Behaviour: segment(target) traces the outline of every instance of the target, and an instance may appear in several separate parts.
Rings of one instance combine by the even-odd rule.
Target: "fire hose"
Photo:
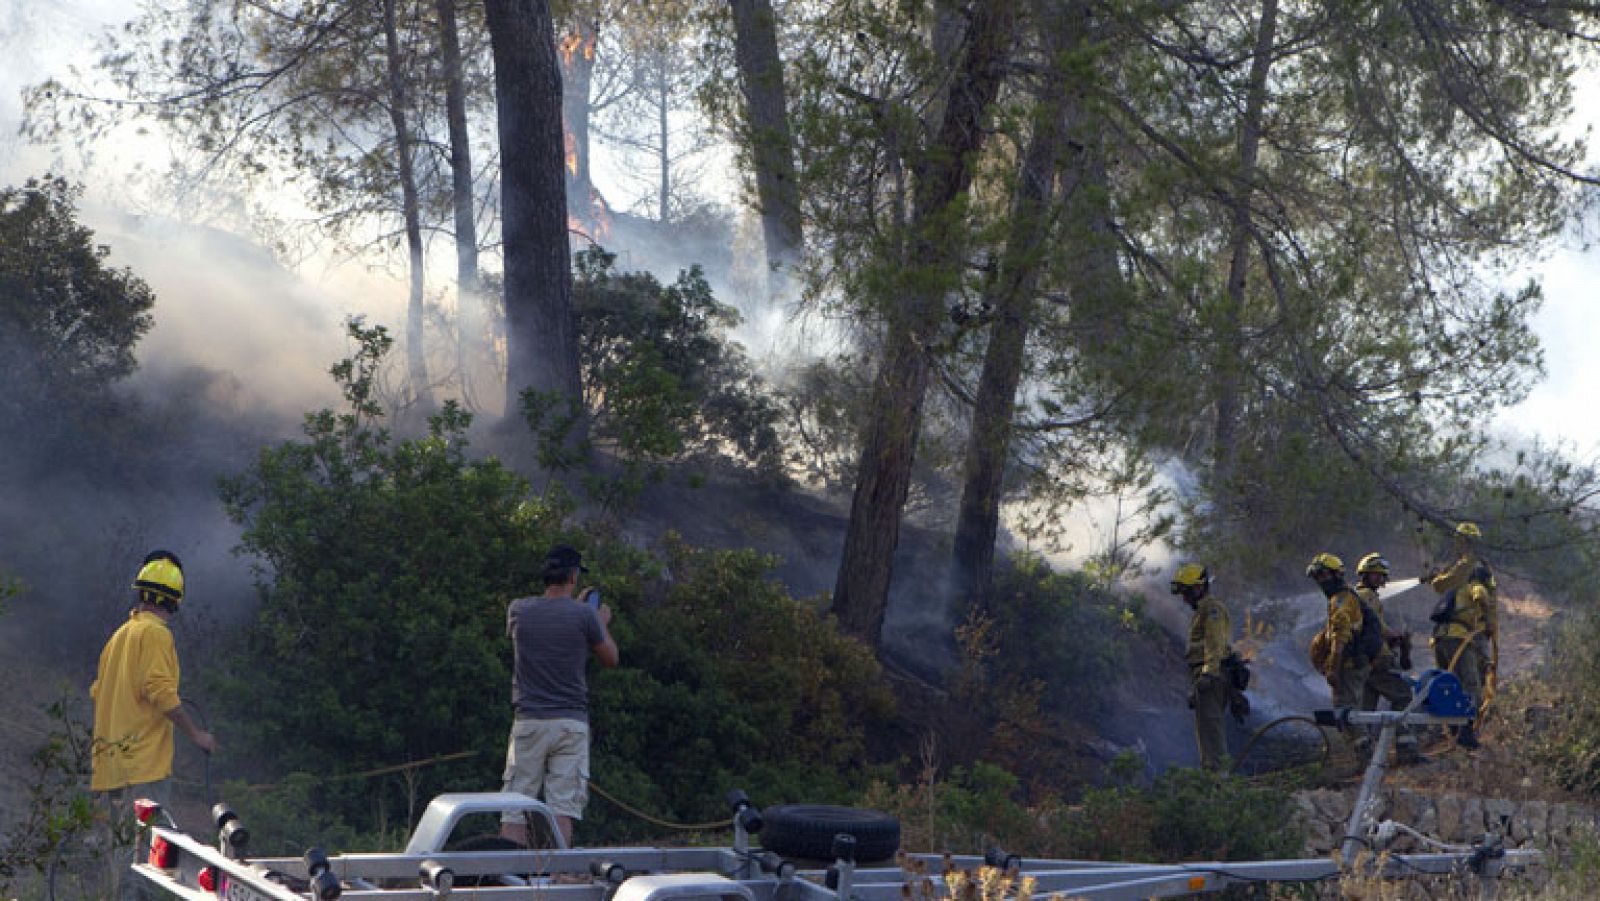
[[[209,811],[215,803],[213,792],[210,763],[212,758],[210,752],[203,752],[203,781],[206,806]],[[206,732],[210,731],[208,719],[202,706],[192,699],[184,698],[182,703],[194,709],[200,722],[201,729]]]
[[[1498,631],[1490,635],[1492,652],[1488,670],[1484,677],[1483,698],[1477,711],[1477,716],[1480,725],[1486,718],[1492,701],[1496,694],[1498,675],[1499,652]],[[1454,652],[1445,671],[1454,674],[1460,659],[1469,644],[1477,637],[1486,633],[1485,627],[1479,627],[1468,634]]]
[[[1297,721],[1312,725],[1322,742],[1322,757],[1320,763],[1326,764],[1331,754],[1331,745],[1327,736],[1313,718],[1300,715],[1287,715],[1268,722],[1255,730],[1245,744],[1235,759],[1232,771],[1237,773],[1241,764],[1258,741],[1269,731],[1285,723]]]

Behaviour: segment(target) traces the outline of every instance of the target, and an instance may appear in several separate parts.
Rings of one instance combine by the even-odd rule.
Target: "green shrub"
[[[917,852],[979,853],[994,845],[1015,853],[1049,857],[1065,849],[1056,828],[1063,810],[1049,797],[1030,807],[1019,802],[1019,779],[994,764],[979,762],[969,767],[953,766],[947,778],[938,778],[929,764],[924,769],[916,785],[891,786],[875,782],[863,800],[866,805],[895,815],[902,823],[902,847]]]
[[[1020,684],[1032,679],[1044,679],[1050,684],[1075,686],[1074,692],[1056,692],[1054,704],[1070,706],[1071,712],[1089,714],[1096,712],[1102,699],[1094,689],[1110,683],[1109,674],[1119,672],[1125,660],[1129,634],[1144,628],[1143,599],[1107,587],[1078,570],[1055,571],[1040,556],[1025,553],[1014,555],[997,571],[991,611],[995,626],[995,656],[989,667],[991,681]]]
[[[1303,844],[1303,838],[1291,825],[1291,810],[1286,794],[1274,788],[1257,787],[1240,778],[1198,769],[1173,768],[1160,775],[1150,787],[1130,786],[1088,790],[1069,825],[1074,856],[1110,860],[1159,861],[1269,859],[1295,856]]]
[[[1600,641],[1600,615],[1590,612],[1574,618],[1557,635],[1548,674],[1550,686],[1557,694],[1548,723],[1526,737],[1529,761],[1545,768],[1557,784],[1587,799],[1600,798],[1600,662],[1593,653],[1596,641]]]
[[[600,673],[593,683],[592,707],[595,741],[593,771],[596,782],[648,811],[678,822],[724,819],[723,795],[732,788],[745,788],[758,804],[847,801],[865,787],[868,771],[864,737],[872,723],[889,717],[894,705],[870,650],[839,633],[830,619],[790,599],[771,575],[774,559],[746,550],[701,552],[668,537],[661,560],[674,581],[658,601],[633,608],[617,626],[617,639],[623,650],[623,668]],[[650,827],[602,803],[587,826],[609,836],[649,834]]]
[[[244,527],[240,549],[258,560],[260,610],[231,649],[229,665],[213,668],[213,692],[232,717],[225,731],[270,764],[258,782],[291,772],[313,773],[327,780],[316,797],[316,808],[352,823],[409,823],[419,797],[446,790],[496,788],[509,714],[504,602],[534,582],[546,547],[564,528],[565,510],[531,495],[526,481],[494,460],[468,459],[464,434],[470,417],[450,402],[433,418],[427,437],[396,442],[379,425],[383,413],[372,401],[372,377],[390,343],[385,331],[350,325],[357,353],[334,369],[350,405],[347,413],[326,410],[307,416],[304,440],[263,449],[249,471],[223,481],[222,496],[229,515]],[[376,791],[364,782],[338,776],[465,751],[478,751],[476,758],[418,770],[410,791]]]
[[[1291,824],[1291,810],[1284,792],[1254,786],[1241,779],[1193,769],[1171,769],[1150,784],[1088,790],[1078,805],[1068,806],[1052,794],[1021,804],[1018,778],[993,764],[979,763],[969,768],[954,767],[947,779],[936,779],[932,766],[926,766],[916,786],[874,784],[865,801],[902,819],[903,846],[923,852],[979,853],[994,845],[1022,856],[1160,862],[1278,858],[1296,856],[1304,841]]]
[[[1123,667],[1132,636],[1148,627],[1142,613],[1142,598],[1105,585],[1080,571],[1055,571],[1037,555],[1019,553],[997,569],[995,589],[987,610],[972,609],[956,633],[960,654],[958,668],[949,676],[950,700],[940,730],[941,749],[951,763],[970,765],[982,759],[1024,776],[1029,796],[1055,790],[1081,773],[1083,761],[1069,742],[1050,740],[1049,736],[1069,734],[1104,713],[1107,693]]]
[[[89,861],[82,839],[94,829],[96,806],[89,790],[92,750],[92,729],[81,701],[71,694],[44,707],[52,725],[49,732],[31,753],[21,814],[0,838],[0,897],[10,897],[23,886],[46,880],[52,866],[70,858],[75,867],[99,861]]]
[[[267,761],[255,780],[280,786],[255,800],[263,841],[307,844],[312,828],[347,839],[394,840],[438,791],[499,789],[509,714],[510,643],[505,634],[505,602],[533,590],[546,547],[557,539],[582,546],[610,606],[624,666],[591,676],[595,779],[600,787],[640,809],[677,821],[722,819],[726,790],[744,786],[759,802],[845,800],[867,782],[864,734],[893,707],[871,653],[810,607],[794,602],[770,576],[773,560],[748,551],[702,552],[669,540],[659,556],[628,545],[600,527],[580,528],[560,500],[532,495],[528,482],[493,459],[473,459],[466,454],[467,413],[447,402],[424,438],[395,442],[381,426],[382,412],[372,401],[372,377],[389,345],[385,332],[351,324],[358,351],[335,369],[350,410],[309,415],[303,440],[265,449],[249,471],[223,482],[226,509],[244,528],[240,549],[259,560],[261,607],[215,675],[213,692],[234,715],[225,729],[236,755]],[[595,799],[582,833],[588,843],[654,830]],[[463,753],[474,755],[372,779],[357,774]]]

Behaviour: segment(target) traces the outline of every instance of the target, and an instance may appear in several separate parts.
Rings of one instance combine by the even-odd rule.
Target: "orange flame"
[[[595,36],[591,36],[583,42],[583,55],[586,60],[590,60],[594,59],[596,40]]]
[[[575,137],[571,132],[564,129],[565,164],[570,174],[575,178],[578,174],[578,157]]]
[[[586,212],[592,216],[592,226],[588,225],[580,217],[569,210],[568,221],[569,232],[596,244],[602,243],[611,234],[611,221],[606,203],[597,191],[591,185],[589,207]]]
[[[573,34],[562,39],[559,49],[564,65],[571,66],[575,53],[584,42],[582,34]],[[592,46],[585,51],[585,58],[592,58]]]

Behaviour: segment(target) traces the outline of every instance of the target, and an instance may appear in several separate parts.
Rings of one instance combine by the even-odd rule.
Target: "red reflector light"
[[[156,836],[152,841],[148,859],[149,865],[159,869],[171,869],[177,866],[178,849],[161,836]]]
[[[197,882],[200,888],[208,892],[216,892],[216,876],[213,867],[206,867],[201,869],[197,875]]]
[[[149,799],[137,799],[134,803],[134,811],[137,821],[148,826],[161,809],[161,804]]]

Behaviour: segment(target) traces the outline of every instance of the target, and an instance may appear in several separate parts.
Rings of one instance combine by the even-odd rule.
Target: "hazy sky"
[[[1600,305],[1594,302],[1595,287],[1600,284],[1600,259],[1568,240],[1550,249],[1549,257],[1528,274],[1542,279],[1548,301],[1535,323],[1546,353],[1548,378],[1534,390],[1529,400],[1502,415],[1499,427],[1522,434],[1571,443],[1582,458],[1600,453],[1600,418],[1589,415],[1589,404],[1600,395],[1600,356],[1589,343],[1600,329]],[[19,114],[18,92],[24,85],[61,72],[69,65],[90,65],[93,37],[130,8],[126,0],[0,0],[0,131],[0,180],[11,184],[48,166],[48,158],[22,144],[15,134]],[[379,274],[344,271],[330,277],[326,272],[314,273],[288,305],[307,333],[326,327],[335,332],[330,347],[337,347],[337,321],[358,304],[348,299],[353,293],[380,308],[399,299],[401,290]],[[1600,103],[1600,77],[1591,73],[1582,78],[1578,126],[1594,122]],[[189,336],[167,326],[167,332],[151,339],[172,349]],[[603,168],[595,174],[602,190],[620,192],[620,186],[606,184]],[[200,322],[185,331],[198,334],[209,326]],[[159,292],[163,286],[156,275],[146,275]],[[93,175],[85,179],[95,191]],[[241,298],[250,286],[239,286]]]

